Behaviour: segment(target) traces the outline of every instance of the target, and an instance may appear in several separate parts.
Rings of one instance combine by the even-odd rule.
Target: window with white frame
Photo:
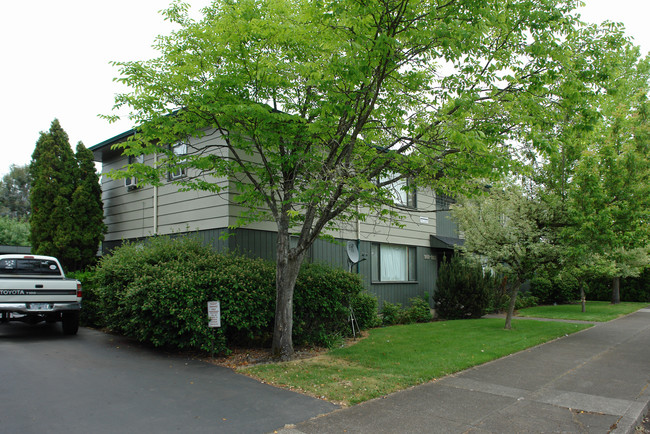
[[[417,280],[416,273],[416,247],[400,245],[376,243],[371,243],[371,280],[374,282],[412,282]]]
[[[393,182],[386,186],[393,199],[393,202],[397,205],[412,208],[417,208],[416,197],[416,189],[412,182],[409,178],[402,178]],[[381,178],[382,183],[393,177],[393,175],[389,175]]]
[[[183,142],[178,142],[170,147],[175,157],[180,157],[186,155],[188,152],[188,147],[187,143]],[[186,168],[181,166],[176,166],[168,173],[169,180],[175,180],[186,176]],[[176,160],[177,162],[181,163],[185,160]]]

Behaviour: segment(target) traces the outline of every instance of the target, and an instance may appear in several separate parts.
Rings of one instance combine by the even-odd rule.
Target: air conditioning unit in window
[[[137,178],[134,177],[124,178],[124,183],[127,190],[130,191],[134,190],[138,188],[138,185]]]
[[[177,168],[173,171],[169,172],[169,180],[171,181],[179,179],[185,177],[185,169],[183,168]]]

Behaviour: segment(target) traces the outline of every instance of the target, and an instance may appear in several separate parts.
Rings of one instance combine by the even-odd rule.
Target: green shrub
[[[432,319],[431,309],[428,302],[424,298],[420,297],[410,299],[411,304],[409,308],[404,310],[401,317],[400,323],[406,324],[411,323],[422,323],[431,321]]]
[[[434,295],[436,312],[439,317],[447,319],[478,318],[484,315],[490,303],[491,296],[494,291],[494,279],[484,275],[481,264],[468,258],[455,255],[449,261],[443,260],[438,272],[437,289]]]
[[[574,276],[566,273],[555,274],[552,278],[545,276],[537,276],[530,280],[531,285],[530,294],[537,298],[539,303],[548,305],[556,303],[561,304],[569,303],[579,298],[579,282]]]
[[[650,302],[650,266],[641,273],[639,277],[630,277],[620,279],[620,295],[621,301],[632,302]],[[612,297],[612,278],[600,277],[588,279],[586,282],[585,289],[587,299],[598,301],[611,301]]]
[[[531,284],[530,291],[531,295],[537,297],[541,304],[553,304],[553,284],[549,278],[543,277],[535,277],[531,280]]]
[[[274,267],[268,262],[229,255],[219,255],[189,236],[172,239],[165,237],[157,237],[148,240],[145,244],[127,244],[113,251],[112,255],[102,259],[97,270],[97,283],[101,288],[102,308],[107,326],[116,331],[154,345],[184,349],[214,350],[218,352],[228,351],[226,342],[234,343],[245,338],[252,339],[269,333],[274,311]],[[222,327],[214,329],[208,328],[207,303],[211,300],[220,300]]]
[[[381,313],[381,317],[382,325],[389,326],[398,324],[400,320],[401,304],[397,303],[395,304],[385,301],[382,306]]]
[[[427,301],[421,297],[417,297],[409,300],[411,305],[405,309],[398,303],[394,304],[389,302],[384,302],[381,311],[381,324],[384,326],[388,326],[400,324],[409,324],[417,322],[426,322],[431,321],[432,317],[430,307]]]
[[[533,307],[538,305],[539,301],[536,297],[531,295],[523,294],[519,291],[515,305],[515,310],[524,309],[524,308]],[[505,294],[501,302],[500,309],[502,311],[506,311],[509,309],[510,299],[510,294]]]
[[[489,302],[485,313],[493,313],[502,311],[502,306],[504,301],[507,296],[507,289],[508,275],[498,275],[490,273],[486,273],[485,277],[489,295]]]
[[[355,318],[360,329],[367,329],[379,326],[381,321],[378,315],[378,302],[376,297],[363,291],[353,300],[352,305],[354,312]]]
[[[331,334],[340,337],[332,341],[336,342],[341,337],[351,333],[351,326],[349,322],[350,311],[349,306],[354,306],[353,302],[364,290],[359,276],[345,271],[320,264],[305,264],[301,270],[296,283],[294,294],[294,313],[293,336],[294,342],[300,344],[331,345]]]
[[[206,351],[225,352],[233,345],[262,344],[271,343],[275,308],[275,265],[267,261],[229,254],[217,254],[190,236],[171,239],[167,237],[155,237],[142,244],[127,243],[102,260],[97,268],[95,280],[101,317],[105,320],[105,325],[115,331],[154,345],[182,349],[197,349]],[[294,343],[313,345],[331,345],[352,332],[348,319],[350,305],[358,307],[361,320],[359,324],[364,327],[372,323],[372,317],[368,312],[375,304],[362,292],[363,288],[359,276],[321,265],[305,265],[301,270],[294,293]],[[221,328],[208,328],[207,303],[210,299],[221,302]]]
[[[553,295],[553,299],[549,300],[549,304],[554,303],[561,304],[565,304],[579,299],[579,283],[576,277],[567,273],[557,274],[553,280],[555,288]]]
[[[80,313],[80,321],[81,325],[89,327],[95,327],[99,328],[105,326],[101,308],[100,295],[96,284],[95,271],[79,271],[66,273],[66,277],[76,279],[80,281],[82,285],[82,309]]]
[[[650,302],[650,267],[648,267],[639,275],[641,276],[635,278],[631,277],[621,279],[621,285],[620,289],[621,295],[621,301]],[[611,285],[609,288],[609,300],[611,300]]]

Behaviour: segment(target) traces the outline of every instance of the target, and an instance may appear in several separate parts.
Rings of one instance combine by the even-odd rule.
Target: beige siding
[[[144,237],[153,235],[227,227],[229,223],[227,193],[219,195],[207,192],[188,191],[186,192],[178,191],[178,187],[164,180],[164,185],[157,188],[146,186],[130,191],[125,187],[123,179],[112,179],[106,175],[111,171],[123,168],[128,162],[128,157],[119,157],[109,161],[103,161],[102,174],[102,184],[105,220],[108,230],[104,240],[109,241]],[[211,141],[219,140],[211,135],[192,142],[192,146],[200,147]],[[154,156],[149,155],[145,157],[145,164],[154,165]],[[155,196],[158,201],[155,214],[154,210]],[[216,180],[223,185],[227,185],[226,180]],[[153,224],[157,213],[157,227]]]
[[[429,235],[436,234],[436,222],[437,215],[435,211],[435,199],[432,191],[418,191],[417,208],[411,211],[400,211],[401,219],[394,219],[403,227],[399,227],[388,221],[382,222],[370,215],[363,221],[359,222],[361,230],[361,240],[365,241],[414,245],[425,247],[430,246]],[[326,230],[325,233],[336,238],[357,239],[357,222],[334,222],[335,229]],[[277,228],[274,222],[255,222],[244,227],[248,229],[276,232]],[[240,207],[231,206],[231,225],[235,224]]]
[[[369,214],[364,221],[359,222],[360,226],[360,240],[365,241],[420,246],[425,247],[430,246],[429,235],[436,234],[436,213],[432,212],[435,208],[435,199],[433,193],[427,190],[422,190],[417,192],[417,209],[409,211],[399,211],[401,218],[390,221],[381,221]],[[357,239],[357,222],[346,222],[337,224],[337,231],[327,231],[330,235],[347,239]]]
[[[156,189],[150,186],[127,192],[122,179],[113,180],[104,175],[102,179],[103,197],[105,209],[105,221],[108,227],[106,241],[143,237],[158,234],[225,228],[235,226],[242,208],[233,204],[226,192],[219,195],[198,191],[181,192],[176,185],[165,181],[164,185]],[[401,211],[402,218],[396,221],[403,227],[399,227],[388,222],[382,222],[370,215],[364,221],[335,224],[336,230],[329,230],[325,232],[337,238],[357,239],[357,224],[360,225],[360,237],[361,241],[389,243],[429,247],[429,234],[436,234],[437,220],[438,215],[432,211],[436,208],[434,194],[430,191],[420,189],[417,193],[417,209],[408,212]],[[202,138],[190,140],[190,151],[221,144],[221,139],[214,135],[208,134]],[[103,162],[103,173],[121,169],[127,162],[126,156]],[[244,228],[248,229],[273,232],[278,229],[273,221],[251,223]],[[150,155],[145,157],[145,164],[154,164],[154,157]],[[154,213],[154,197],[157,197],[158,204]],[[220,183],[227,187],[227,181],[221,178]],[[157,215],[157,228],[154,223],[154,214]]]

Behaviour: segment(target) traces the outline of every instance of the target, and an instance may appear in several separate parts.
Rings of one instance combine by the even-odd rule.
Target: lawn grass
[[[650,303],[624,302],[614,305],[609,302],[597,301],[587,301],[586,306],[586,312],[582,313],[581,303],[574,304],[550,306],[539,306],[518,310],[518,316],[557,319],[565,319],[604,322],[612,320],[636,311],[642,308],[647,307]]]
[[[415,385],[425,383],[432,380],[536,345],[590,327],[584,324],[514,320],[512,330],[504,330],[504,319],[480,319],[470,320],[446,321],[371,329],[368,337],[348,347],[332,350],[326,354],[309,359],[241,368],[237,370],[271,384],[300,391],[346,405],[355,404]]]

